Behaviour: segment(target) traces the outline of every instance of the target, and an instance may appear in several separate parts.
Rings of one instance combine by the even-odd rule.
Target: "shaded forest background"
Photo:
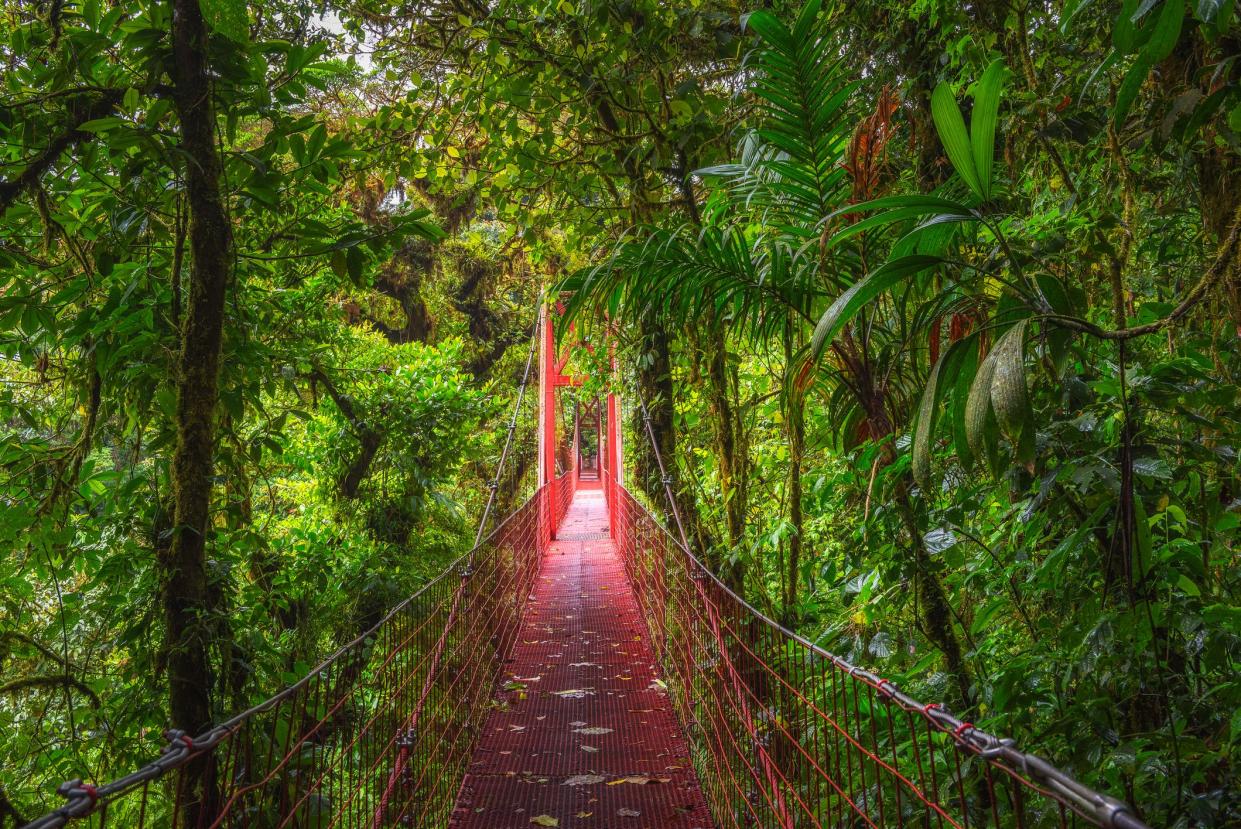
[[[1236,761],[1241,742],[1237,381],[1241,332],[1238,18],[1231,0],[768,3],[763,9],[713,0],[410,1],[0,0],[0,757],[0,826],[19,824],[55,805],[54,781],[111,778],[150,758],[169,722],[193,733],[296,679],[336,643],[355,637],[471,542],[544,287],[568,290],[580,334],[597,342],[614,319],[625,399],[646,401],[694,541],[748,601],[814,641],[1053,760],[1088,784],[1135,803],[1152,826],[1226,826],[1241,820]],[[651,505],[667,506],[633,421],[626,441]],[[520,466],[505,481],[506,508],[529,490]],[[604,389],[598,365],[584,398]]]

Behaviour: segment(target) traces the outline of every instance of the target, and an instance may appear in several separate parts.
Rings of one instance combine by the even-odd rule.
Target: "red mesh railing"
[[[648,625],[651,640],[692,748],[695,766],[719,827],[935,827],[1065,827],[1081,816],[1100,826],[1134,829],[1145,826],[1121,802],[1089,790],[1044,761],[957,719],[939,704],[924,705],[901,692],[894,685],[807,642],[756,611],[727,588],[663,528],[627,490],[610,481],[605,484],[614,536]]]
[[[94,826],[227,827],[376,829],[382,826],[443,827],[447,821],[500,669],[514,642],[524,604],[536,577],[542,549],[538,527],[539,514],[550,507],[546,486],[501,524],[490,536],[399,606],[371,630],[335,653],[301,681],[259,706],[193,738],[176,733],[157,761],[119,780],[93,788],[76,780],[61,787],[66,805],[29,825],[43,829],[80,819]]]
[[[576,469],[571,467],[568,471],[564,472],[556,481],[554,492],[556,501],[553,527],[557,528],[561,525],[574,497],[577,482]]]

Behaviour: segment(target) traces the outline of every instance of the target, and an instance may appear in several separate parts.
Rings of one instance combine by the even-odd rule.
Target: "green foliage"
[[[357,512],[362,524],[377,541],[401,545],[416,545],[430,521],[447,508],[449,518],[468,525],[466,516],[456,516],[443,490],[455,480],[464,461],[487,458],[494,448],[471,439],[483,423],[484,415],[501,413],[488,411],[482,391],[470,388],[468,375],[463,371],[463,344],[456,340],[445,341],[434,348],[418,343],[392,345],[377,335],[367,336],[341,373],[351,378],[349,397],[355,410],[366,413],[366,427],[384,437],[371,463],[383,473],[368,475],[360,490],[346,502],[345,509]],[[357,460],[363,444],[349,420],[336,406],[331,420],[317,423],[308,440],[321,454],[320,497],[329,502],[339,497],[338,481]]]
[[[530,299],[540,289],[526,259],[479,209],[463,212],[396,177],[385,115],[390,102],[336,34],[310,22],[302,5],[203,1],[225,201],[235,246],[226,305],[207,558],[212,706],[221,719],[261,699],[367,624],[469,545],[474,533],[470,514],[499,454],[493,438],[510,397],[512,364],[524,359]],[[150,761],[168,724],[163,582],[157,563],[173,536],[171,462],[177,435],[175,378],[193,266],[186,171],[197,162],[182,146],[174,94],[168,3],[0,4],[0,424],[0,724],[6,771],[0,784],[0,823],[7,825],[10,805],[26,819],[56,805],[55,781],[79,777],[102,782]],[[355,497],[338,496],[339,469],[359,459],[359,429],[378,436],[374,456],[361,465]],[[326,385],[355,402],[356,424],[344,420]],[[109,816],[122,824],[133,818],[122,807]]]
[[[395,601],[469,541],[471,513],[498,451],[492,436],[523,364],[533,302],[547,280],[573,291],[567,313],[594,348],[574,361],[604,375],[606,329],[623,373],[578,390],[585,402],[611,384],[667,413],[669,452],[692,537],[753,604],[818,642],[1061,764],[1087,784],[1137,803],[1152,826],[1225,826],[1237,823],[1236,758],[1241,747],[1238,590],[1238,209],[1241,205],[1241,88],[1235,2],[1160,0],[1031,4],[867,1],[845,4],[605,2],[326,3],[321,21],[300,4],[203,0],[226,203],[237,250],[228,291],[209,545],[214,709],[222,716],[264,696]],[[32,4],[0,1],[0,355],[0,492],[0,681],[43,676],[48,684],[0,697],[0,745],[9,761],[0,797],[29,814],[51,805],[49,779],[104,778],[146,759],[165,717],[159,555],[171,536],[169,465],[176,437],[174,379],[188,286],[186,158],[174,105],[167,3]],[[638,483],[650,476],[644,434],[626,422],[625,447]],[[944,608],[923,603],[929,581],[943,588]],[[511,498],[530,476],[512,469]]]
[[[747,599],[816,640],[928,697],[943,698],[1062,763],[1087,783],[1135,801],[1155,824],[1221,826],[1235,820],[1239,803],[1221,782],[1235,775],[1237,620],[1209,629],[1237,600],[1237,569],[1227,562],[1237,542],[1236,300],[1213,275],[1236,268],[1237,203],[1237,127],[1225,121],[1238,91],[1232,59],[1218,32],[1233,31],[1231,4],[1071,4],[1061,11],[869,2],[847,8],[757,12],[746,21],[758,44],[746,61],[752,113],[731,160],[704,168],[703,221],[684,223],[678,217],[628,230],[609,256],[565,281],[575,311],[604,310],[611,319],[651,315],[724,333],[725,399],[744,424],[728,465],[719,457],[723,418],[709,333],[692,334],[672,346],[682,479],[693,482],[701,537],[731,540],[716,560],[742,572]],[[914,596],[926,577],[940,582],[963,663],[953,664]],[[880,104],[884,84],[903,84],[904,101],[893,128]],[[804,399],[806,453],[795,461],[791,411]],[[860,84],[839,55],[862,56],[868,75]],[[744,501],[742,543],[732,541],[736,500]]]

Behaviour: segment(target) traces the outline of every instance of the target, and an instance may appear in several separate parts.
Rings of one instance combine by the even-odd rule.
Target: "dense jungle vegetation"
[[[627,402],[646,401],[695,543],[749,602],[810,639],[1055,761],[1086,783],[1134,803],[1152,826],[1234,826],[1241,822],[1241,603],[1238,381],[1241,370],[1241,26],[1233,0],[866,0],[755,4],[716,0],[0,0],[0,826],[18,825],[56,804],[56,781],[113,778],[150,757],[168,723],[194,733],[285,685],[468,547],[495,466],[543,288],[561,289],[581,336],[617,342],[621,377],[609,379],[601,348],[575,357],[594,371],[585,396],[616,382]],[[627,445],[650,504],[666,506],[642,433],[631,419]],[[527,469],[506,478],[505,510],[529,491]]]

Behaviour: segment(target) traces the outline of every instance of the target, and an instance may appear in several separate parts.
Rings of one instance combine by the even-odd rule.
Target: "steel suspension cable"
[[[486,527],[496,502],[499,482],[511,454],[515,431],[530,379],[540,326],[536,310],[525,367],[497,466],[471,548],[362,633],[334,651],[300,679],[266,699],[196,736],[170,729],[160,758],[108,783],[93,785],[76,778],[61,785],[56,792],[66,800],[61,806],[26,825],[25,829],[53,829],[95,814],[104,826],[110,806],[128,795],[140,796],[137,825],[159,818],[147,804],[154,791],[151,783],[203,757],[235,773],[258,774],[251,780],[218,774],[221,788],[211,814],[200,813],[197,827],[246,825],[236,811],[253,807],[253,797],[272,796],[271,787],[281,788],[281,776],[311,748],[312,765],[298,770],[311,787],[292,803],[276,798],[286,809],[283,824],[346,794],[332,824],[363,795],[365,817],[348,825],[373,826],[385,822],[384,811],[413,759],[412,727],[433,697],[442,698],[447,689],[437,688],[442,660],[458,658],[468,667],[454,672],[450,690],[466,677],[471,689],[457,692],[458,706],[466,700],[475,708],[485,702],[492,678],[486,666],[497,662],[516,636],[519,602],[502,597],[524,597],[533,580],[539,554],[538,505],[545,492],[538,491],[488,533]],[[346,710],[369,704],[371,712],[351,738],[336,746],[334,761],[326,748],[339,736],[340,720],[356,715]],[[490,553],[481,562],[487,582],[475,592],[467,589],[482,551]],[[184,791],[178,780],[170,825],[188,827],[179,817]],[[399,748],[391,772],[372,780],[391,748]],[[421,644],[430,623],[446,610],[434,643]],[[255,735],[267,740],[268,759],[253,756]],[[448,636],[463,616],[471,621],[451,646]],[[487,654],[462,653],[475,639],[487,643]],[[384,725],[402,703],[409,706],[393,728]],[[365,739],[391,730],[377,748]],[[437,738],[426,750],[434,756],[444,741]],[[383,684],[364,689],[363,680]],[[452,752],[447,763],[455,762],[459,752]],[[422,772],[432,767],[425,757]],[[462,607],[468,596],[470,614]]]
[[[731,730],[726,734],[734,749],[730,752],[705,750],[719,768],[721,752],[737,756],[723,759],[732,787],[737,785],[729,760],[740,760],[779,826],[792,825],[781,789],[800,800],[800,795],[769,755],[767,744],[776,732],[802,752],[813,770],[868,825],[885,825],[882,772],[895,786],[898,826],[901,820],[901,788],[910,792],[943,822],[969,828],[971,819],[960,754],[952,753],[958,792],[949,798],[940,798],[932,731],[949,737],[949,746],[983,761],[984,779],[996,827],[1001,824],[991,767],[1012,781],[1009,801],[1019,827],[1032,825],[1021,788],[1058,803],[1097,825],[1109,829],[1149,829],[1128,804],[1087,787],[1046,760],[1018,749],[1012,739],[996,737],[957,717],[940,703],[925,704],[900,691],[895,684],[832,653],[776,622],[741,598],[691,551],[680,511],[645,401],[637,399],[679,540],[675,538],[635,501],[625,487],[616,487],[638,519],[646,518],[683,555],[694,601],[687,607],[710,631],[716,661],[729,662],[727,688],[743,711],[729,713],[721,710],[718,720],[740,723],[762,770],[754,768]],[[893,759],[881,758],[874,711],[885,706],[894,706],[910,718],[910,741],[917,772],[903,772],[897,768],[897,744],[892,717],[887,716]],[[814,686],[798,687],[810,673],[790,670],[789,647],[801,648],[807,655],[832,667],[832,713],[816,700]],[[844,746],[817,760],[791,733],[789,722],[821,722],[811,730],[837,732]],[[803,710],[779,712],[753,688],[727,652],[728,639],[733,640],[748,668],[763,675],[764,685],[771,680],[785,697],[784,708]],[[853,681],[853,719],[860,719],[864,709],[869,714],[872,749],[864,745],[864,731],[849,726],[847,708],[842,726],[837,708],[837,674]],[[747,618],[771,631],[774,641],[772,653],[786,662],[781,671],[760,653],[761,641],[752,641],[755,634],[729,624],[720,603],[731,604],[740,621]],[[653,639],[657,638],[655,624],[667,625],[668,595],[649,600],[656,606],[647,617]],[[642,566],[634,561],[644,545],[628,537],[619,544],[628,569]],[[923,720],[928,733],[924,745],[931,777],[929,786],[924,776],[920,739],[912,726],[914,717]],[[866,784],[864,763],[874,766],[879,824],[871,811],[873,798]],[[849,783],[830,772],[833,762],[838,769],[842,752],[849,765]],[[855,751],[863,790],[854,794],[852,778]],[[743,806],[760,822],[753,796],[743,795]],[[858,684],[864,687],[869,702],[863,709],[858,700]],[[672,573],[673,567],[667,560],[656,559],[653,566]],[[693,695],[693,677],[690,673],[681,694]],[[635,591],[644,589],[644,581],[631,569]],[[632,536],[636,520],[626,517],[623,528]],[[697,719],[695,699],[688,699],[689,715]],[[724,746],[718,731],[707,736],[719,746]],[[769,719],[765,737],[756,726]],[[757,721],[750,704],[761,709]],[[710,769],[703,769],[703,778],[711,778]],[[661,618],[653,621],[650,615],[657,610]],[[958,818],[949,814],[955,802]],[[667,659],[666,647],[658,658]],[[675,668],[666,673],[675,678]],[[838,690],[847,699],[843,685]],[[1062,814],[1059,825],[1067,825]]]
[[[667,472],[653,429],[649,412],[643,399],[638,395],[637,400],[640,407],[646,432],[648,436],[661,478],[664,491],[669,503],[670,510],[678,530],[681,544],[688,553],[690,548],[677,501],[672,490],[673,479]]]
[[[535,305],[535,313],[527,358],[512,415],[509,421],[505,440],[493,479],[489,483],[489,495],[477,528],[474,540],[475,549],[479,545],[496,498],[500,480],[503,473],[513,440],[521,406],[524,398],[530,377],[537,345],[542,326],[541,319],[541,312],[545,294],[541,293]]]

